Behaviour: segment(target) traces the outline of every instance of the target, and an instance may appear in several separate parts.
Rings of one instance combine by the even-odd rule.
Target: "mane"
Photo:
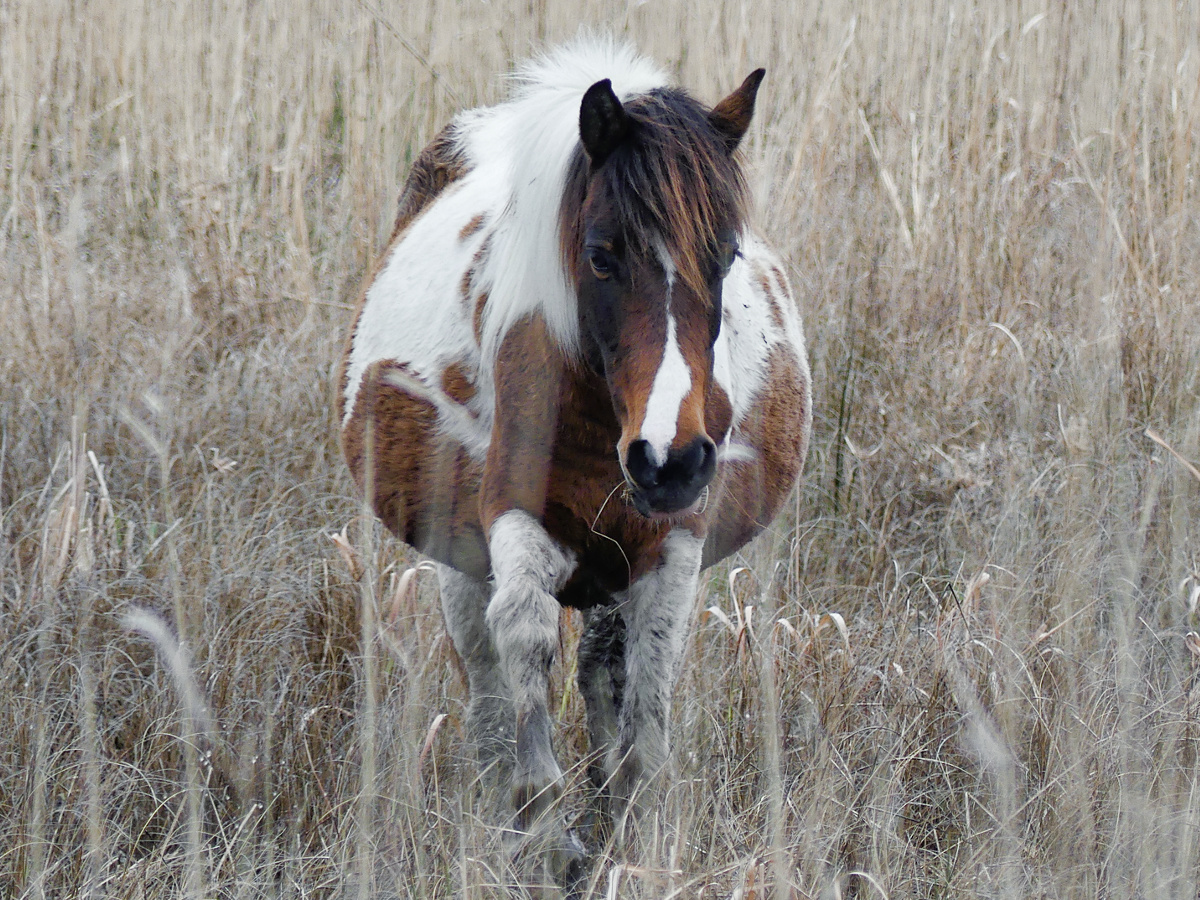
[[[511,99],[499,105],[465,112],[455,119],[454,128],[474,176],[498,190],[501,201],[490,250],[479,274],[488,299],[481,324],[482,357],[489,366],[509,328],[532,312],[541,312],[552,335],[569,355],[578,354],[579,338],[576,294],[562,264],[559,216],[569,171],[579,149],[579,108],[585,90],[597,81],[608,77],[622,101],[647,94],[666,85],[666,75],[652,62],[638,55],[628,46],[603,37],[586,36],[522,65],[513,75],[514,89]]]
[[[741,169],[708,119],[708,110],[680,88],[658,88],[623,105],[632,123],[631,137],[607,158],[596,174],[615,201],[617,219],[629,245],[647,247],[665,244],[680,279],[698,295],[707,296],[708,261],[723,228],[732,226],[739,231],[745,216],[747,191]],[[563,259],[569,260],[582,244],[580,209],[591,172],[589,161],[580,146],[574,154],[560,212]]]

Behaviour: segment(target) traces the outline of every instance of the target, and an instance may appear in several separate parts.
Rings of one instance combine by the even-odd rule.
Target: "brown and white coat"
[[[781,262],[745,221],[740,172],[733,152],[750,121],[761,70],[711,111],[670,87],[656,66],[609,41],[584,39],[523,68],[510,102],[460,114],[419,157],[401,197],[395,231],[363,294],[343,362],[340,394],[343,448],[352,472],[389,530],[438,561],[447,627],[471,680],[470,728],[483,764],[510,783],[520,829],[529,829],[562,787],[545,706],[549,662],[557,648],[559,604],[589,609],[578,671],[597,758],[595,777],[625,799],[666,763],[669,698],[691,616],[699,571],[740,548],[770,523],[800,475],[811,422],[811,396],[801,324]],[[567,880],[578,860],[568,840],[551,862]]]

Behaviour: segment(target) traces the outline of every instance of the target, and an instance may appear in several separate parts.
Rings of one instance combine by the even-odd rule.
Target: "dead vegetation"
[[[360,514],[334,440],[332,371],[356,286],[388,228],[406,165],[456,108],[498,98],[510,61],[589,22],[627,34],[703,98],[718,98],[758,64],[769,71],[747,152],[764,227],[789,259],[813,354],[817,423],[805,486],[770,536],[707,581],[675,713],[676,783],[663,806],[661,853],[597,866],[593,897],[1195,897],[1200,883],[1200,608],[1200,241],[1196,173],[1200,158],[1200,11],[1194,2],[774,4],[410,3],[203,0],[167,4],[26,2],[0,4],[0,834],[0,895],[16,897],[500,897],[505,878],[473,813],[460,731],[464,688],[448,649],[428,575],[400,584],[413,559]],[[557,698],[562,758],[579,761],[586,731],[570,676],[578,621],[567,615]]]

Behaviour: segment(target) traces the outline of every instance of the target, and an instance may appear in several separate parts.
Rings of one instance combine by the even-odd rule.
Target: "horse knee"
[[[486,618],[491,635],[502,665],[511,681],[511,687],[516,695],[537,687],[529,681],[548,672],[558,645],[559,606],[551,595],[524,579],[515,579],[499,589],[488,606]],[[520,703],[525,697],[515,696]]]

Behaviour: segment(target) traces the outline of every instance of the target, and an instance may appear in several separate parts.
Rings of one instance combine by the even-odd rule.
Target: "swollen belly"
[[[461,443],[442,434],[434,405],[390,384],[387,375],[405,369],[401,364],[385,360],[368,367],[342,434],[343,451],[355,480],[381,520],[396,536],[425,555],[483,581],[489,570],[486,540],[479,522],[479,486],[483,467],[468,454]]]

